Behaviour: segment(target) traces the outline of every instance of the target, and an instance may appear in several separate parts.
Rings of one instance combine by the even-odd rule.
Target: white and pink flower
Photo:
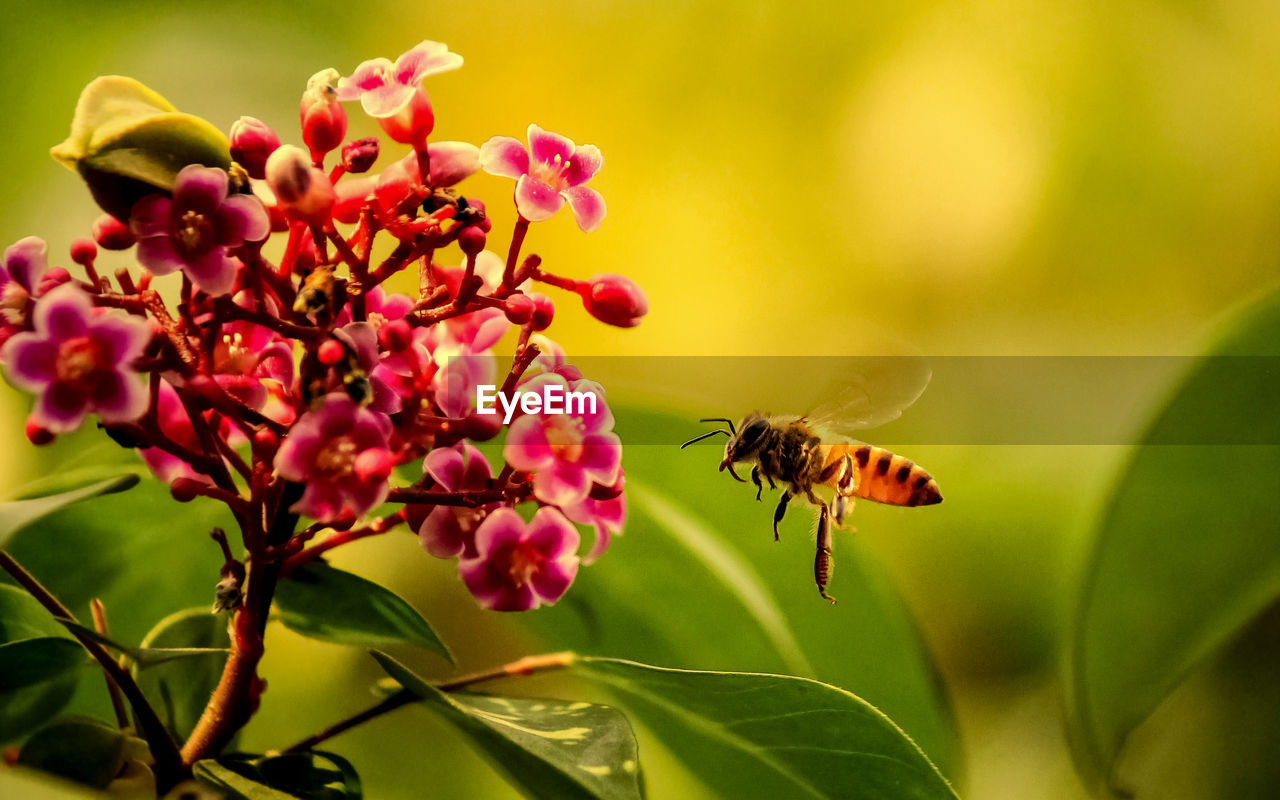
[[[546,131],[532,123],[527,130],[528,149],[517,139],[503,136],[493,137],[480,148],[480,162],[483,169],[491,174],[516,179],[515,202],[520,216],[531,222],[550,219],[567,201],[580,228],[586,233],[597,229],[606,215],[605,201],[599,192],[585,185],[601,168],[604,158],[595,145],[576,145],[567,137]]]

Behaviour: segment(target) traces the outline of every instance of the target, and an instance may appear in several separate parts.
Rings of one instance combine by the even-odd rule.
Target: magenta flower
[[[491,174],[516,179],[515,202],[521,216],[530,221],[540,221],[550,218],[568,201],[579,227],[586,233],[599,227],[606,214],[605,202],[599,192],[583,185],[600,170],[603,160],[600,151],[593,145],[575,146],[572,140],[530,124],[527,133],[529,150],[515,138],[499,136],[492,138],[481,147],[480,162],[483,169]]]
[[[439,558],[449,558],[461,555],[475,557],[474,535],[477,528],[491,506],[476,508],[425,505],[406,510],[406,514],[425,515],[418,529],[421,545],[432,555]],[[428,453],[424,460],[424,473],[436,481],[432,492],[451,492],[486,489],[492,474],[490,466],[480,451],[469,443],[460,443],[450,448],[438,448]]]
[[[621,534],[626,515],[625,494],[620,493],[610,498],[601,500],[589,495],[580,502],[563,508],[565,515],[573,522],[592,525],[595,530],[595,540],[590,551],[582,560],[584,564],[590,564],[600,557],[609,546],[612,535]]]
[[[195,452],[200,452],[202,447],[188,414],[173,386],[162,380],[159,386],[157,401],[156,417],[160,428],[167,438]],[[208,483],[208,479],[180,458],[158,447],[139,448],[138,453],[156,478],[166,483],[171,483],[180,478]]]
[[[30,236],[22,239],[5,250],[3,262],[0,266],[0,346],[14,333],[27,328],[34,299],[39,292],[41,280],[47,271],[47,245],[40,237]]]
[[[482,607],[502,611],[521,611],[555,603],[571,585],[577,573],[579,558],[576,553],[580,539],[576,528],[556,509],[542,506],[527,525],[512,508],[501,508],[488,515],[475,533],[475,556],[461,558],[459,562],[459,575]]]
[[[76,429],[88,412],[96,412],[105,424],[131,422],[147,411],[148,394],[131,370],[130,364],[143,353],[152,335],[148,324],[134,317],[95,314],[91,299],[76,285],[66,283],[37,300],[32,316],[34,330],[13,335],[0,350],[10,382],[19,388],[39,395],[33,414],[39,425],[51,432],[62,433]]]
[[[394,64],[386,58],[377,58],[362,62],[350,76],[342,79],[338,85],[338,99],[345,101],[359,98],[363,109],[370,116],[376,118],[392,117],[401,112],[411,101],[422,80],[431,75],[460,68],[463,63],[462,56],[449,51],[446,44],[425,40],[401,55]]]
[[[593,484],[611,486],[618,479],[621,460],[621,439],[611,431],[615,420],[605,403],[603,389],[594,381],[580,380],[571,384],[561,375],[546,372],[521,386],[522,391],[547,395],[546,388],[555,385],[563,398],[569,391],[593,394],[596,400],[594,414],[590,408],[573,408],[574,413],[548,413],[525,414],[511,423],[504,451],[505,458],[514,468],[533,472],[533,488],[535,497],[543,502],[563,507],[574,505],[586,498]]]
[[[135,203],[131,215],[131,227],[138,239],[137,256],[139,261],[154,273],[162,275],[181,269],[203,291],[211,295],[222,295],[232,291],[240,262],[226,253],[243,242],[263,240],[270,232],[269,218],[261,202],[254,195],[236,194],[228,197],[228,174],[222,170],[194,164],[183,168],[177,175],[171,198],[161,194],[148,195]]]
[[[283,441],[275,459],[275,470],[286,479],[306,484],[304,494],[289,510],[323,522],[363,514],[381,503],[388,494],[387,480],[394,462],[387,447],[392,425],[386,416],[357,405],[345,393],[327,394],[320,406],[305,413],[299,418]]]

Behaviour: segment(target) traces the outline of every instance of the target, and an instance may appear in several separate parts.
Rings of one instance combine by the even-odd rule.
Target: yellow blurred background
[[[601,230],[582,235],[567,214],[534,226],[527,244],[551,270],[581,278],[603,271],[629,275],[647,291],[652,313],[638,329],[623,331],[599,326],[562,292],[553,333],[571,355],[832,355],[863,351],[859,343],[888,336],[928,355],[1181,355],[1195,352],[1214,319],[1277,281],[1280,246],[1280,5],[1264,0],[1217,2],[1090,1],[906,3],[612,2],[224,2],[217,5],[65,2],[6,4],[0,38],[5,135],[0,154],[0,244],[34,233],[48,239],[55,264],[98,213],[78,180],[46,155],[66,134],[79,88],[99,74],[129,74],[226,131],[241,114],[259,117],[297,143],[297,99],[310,74],[330,65],[347,74],[365,57],[394,57],[425,37],[445,42],[467,60],[463,69],[427,81],[438,119],[435,137],[481,143],[493,134],[522,137],[530,121],[602,149],[605,167],[593,182],[609,203]],[[1080,796],[1062,733],[1054,643],[1083,530],[1122,451],[1117,448],[1014,447],[977,449],[939,446],[911,454],[939,475],[948,495],[947,515],[900,525],[902,537],[861,537],[915,609],[956,705],[967,764],[964,797],[1033,799]],[[40,471],[21,432],[27,400],[6,386],[0,389],[0,474],[7,489]],[[412,595],[419,580],[394,563],[402,549],[376,542],[348,561]],[[513,219],[509,181],[481,175],[466,188],[488,202],[499,251]],[[271,676],[274,688],[303,677],[322,683],[354,657],[304,666],[302,674]],[[337,650],[291,639],[304,663]],[[353,131],[377,132],[352,108]]]

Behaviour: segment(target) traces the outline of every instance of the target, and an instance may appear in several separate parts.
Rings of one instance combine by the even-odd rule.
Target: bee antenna
[[[704,418],[699,420],[701,422],[723,422],[727,424],[729,428],[729,435],[736,435],[736,431],[733,422],[726,418]]]
[[[717,434],[723,434],[727,436],[731,436],[730,432],[722,429],[716,429],[693,438],[683,443],[680,447],[681,450],[692,444]]]

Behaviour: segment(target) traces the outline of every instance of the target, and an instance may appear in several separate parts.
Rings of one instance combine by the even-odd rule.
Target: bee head
[[[699,421],[706,422],[724,422],[729,429],[716,429],[693,438],[681,445],[681,449],[696,442],[717,434],[723,434],[729,437],[724,452],[724,457],[719,467],[720,471],[727,469],[736,480],[746,482],[732,470],[735,462],[751,459],[764,441],[764,433],[769,427],[768,421],[760,413],[753,413],[744,418],[736,429],[731,420],[724,418],[707,418]]]

